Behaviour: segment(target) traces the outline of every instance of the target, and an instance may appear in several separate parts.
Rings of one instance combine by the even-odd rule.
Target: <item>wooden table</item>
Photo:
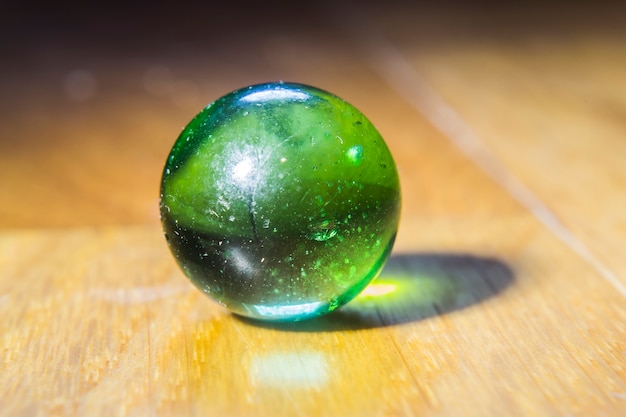
[[[201,415],[206,416],[626,416],[626,7],[616,4],[516,4],[484,6],[477,3],[414,4],[370,2],[358,5],[339,2],[297,11],[267,6],[240,11],[236,6],[169,9],[155,5],[147,12],[110,6],[95,13],[79,5],[53,18],[41,9],[24,37],[20,19],[31,15],[28,6],[13,5],[1,34],[15,41],[2,47],[15,57],[2,65],[0,112],[0,416],[80,415],[85,416]],[[358,106],[378,126],[396,158],[402,180],[403,202],[401,226],[392,257],[379,279],[343,310],[316,321],[280,326],[264,325],[234,317],[192,287],[175,264],[162,237],[158,217],[158,186],[164,159],[181,128],[205,104],[238,86],[278,79],[309,83],[332,91]]]

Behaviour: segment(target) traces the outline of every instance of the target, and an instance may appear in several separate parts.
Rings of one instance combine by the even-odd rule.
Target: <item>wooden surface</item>
[[[626,141],[626,8],[620,5],[491,5],[450,3],[440,4],[365,3],[313,6],[307,11],[219,9],[213,32],[206,33],[204,13],[186,14],[156,7],[150,14],[109,9],[83,15],[84,9],[54,21],[38,16],[29,28],[39,30],[2,49],[15,58],[2,69],[0,112],[0,416],[88,415],[325,416],[626,416]],[[176,266],[162,238],[157,211],[160,169],[179,130],[204,104],[239,86],[276,79],[304,82],[331,90],[359,107],[379,127],[397,161],[403,188],[402,223],[392,257],[378,280],[347,307],[320,320],[276,327],[236,318],[193,288]],[[14,18],[1,29],[3,37],[22,35],[21,19],[29,15],[28,6],[13,5]],[[226,32],[234,18],[240,26],[237,32]],[[92,19],[78,25],[76,17]]]

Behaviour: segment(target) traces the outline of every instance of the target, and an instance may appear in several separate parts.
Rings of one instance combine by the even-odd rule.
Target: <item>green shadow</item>
[[[420,254],[400,254],[392,255],[379,276],[355,299],[339,310],[322,317],[305,321],[292,323],[276,323],[259,321],[239,316],[234,316],[245,323],[256,326],[286,331],[307,332],[321,332],[355,330],[391,326],[418,321],[464,309],[480,303],[499,294],[512,284],[515,278],[513,271],[507,264],[498,259],[467,254],[424,253]]]

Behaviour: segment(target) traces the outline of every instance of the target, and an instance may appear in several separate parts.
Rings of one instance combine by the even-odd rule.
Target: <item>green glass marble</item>
[[[310,86],[287,83],[272,83],[247,87],[230,93],[207,106],[186,126],[171,150],[162,176],[160,208],[165,237],[176,260],[195,286],[236,314],[265,320],[292,321],[318,316],[333,311],[355,297],[379,273],[391,250],[398,227],[400,200],[399,182],[395,163],[383,139],[368,119],[356,108],[334,95]]]

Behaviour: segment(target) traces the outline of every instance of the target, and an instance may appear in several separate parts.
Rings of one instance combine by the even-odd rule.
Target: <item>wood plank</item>
[[[583,5],[563,4],[543,8],[541,12],[521,6],[486,8],[464,8],[447,10],[445,14],[425,13],[418,7],[370,10],[373,22],[380,22],[379,31],[416,72],[414,76],[420,88],[432,88],[440,97],[417,98],[420,107],[438,107],[440,112],[457,113],[445,122],[452,138],[466,143],[468,136],[476,149],[486,147],[486,152],[474,151],[479,163],[490,169],[495,165],[508,172],[509,184],[519,178],[530,190],[530,196],[514,184],[509,188],[537,212],[544,212],[545,223],[598,268],[626,294],[626,258],[624,251],[624,234],[626,230],[626,168],[622,156],[625,152],[626,73],[622,69],[626,64],[626,9],[619,3],[603,3],[591,11]],[[420,24],[430,19],[430,25]]]
[[[417,415],[424,414],[449,415],[587,415],[595,413],[618,416],[624,411],[623,392],[626,367],[624,337],[626,315],[622,297],[532,218],[494,222],[475,218],[435,220],[417,217],[410,223],[422,233],[412,233],[411,252],[398,251],[378,282],[380,289],[395,285],[398,290],[383,296],[363,296],[340,312],[320,321],[282,327],[263,326],[234,318],[190,286],[174,264],[156,227],[38,233],[4,233],[1,240],[0,289],[2,368],[0,390],[3,394],[1,415],[112,415],[158,414],[165,415],[219,414],[224,415]]]
[[[256,37],[240,37],[204,48],[190,41],[187,46],[130,60],[127,49],[109,53],[107,60],[70,47],[59,60],[46,61],[46,71],[18,73],[2,86],[14,103],[0,102],[4,114],[0,137],[20,137],[19,141],[0,141],[0,227],[32,229],[0,232],[0,406],[0,415],[288,415],[436,415],[445,416],[524,415],[621,416],[626,412],[626,310],[624,298],[590,265],[561,240],[493,178],[470,160],[381,77],[375,65],[359,56],[341,28],[316,20],[316,31],[298,27],[265,29]],[[379,279],[364,294],[340,311],[317,321],[275,327],[237,318],[203,296],[188,283],[169,254],[157,223],[156,197],[161,164],[178,130],[204,100],[245,84],[280,78],[326,87],[360,107],[380,129],[397,159],[404,195],[401,227],[393,256]],[[464,101],[434,76],[456,62],[464,72],[473,58],[454,50],[454,43],[415,52],[405,41],[414,29],[413,15],[399,8],[395,20],[404,31],[391,41],[422,71],[428,66],[428,81],[461,112]],[[89,101],[72,101],[64,84],[70,71],[85,66],[98,78],[99,92]],[[455,14],[435,8],[422,9],[426,34]],[[489,142],[501,164],[518,175],[529,158],[511,163],[508,153]],[[517,63],[526,52],[517,54],[502,48],[503,63]],[[527,111],[533,101],[518,91],[522,109]],[[480,98],[490,103],[495,86]],[[362,51],[376,46],[360,39]],[[618,229],[612,236],[616,241],[624,237]],[[29,81],[32,90],[18,92]],[[482,126],[477,116],[469,126]],[[494,63],[489,72],[502,73]],[[380,21],[390,16],[381,10]]]
[[[403,219],[394,257],[372,293],[395,287],[388,295],[362,297],[337,314],[317,322],[277,328],[236,319],[192,289],[175,266],[156,226],[49,232],[4,233],[0,250],[3,369],[0,382],[5,415],[53,414],[128,415],[138,414],[189,415],[200,413],[232,415],[422,415],[586,415],[597,413],[619,416],[624,410],[625,374],[624,299],[575,254],[548,232],[533,216],[416,114],[408,105],[372,75],[361,78],[375,88],[377,100],[366,102],[398,158],[404,189]]]

